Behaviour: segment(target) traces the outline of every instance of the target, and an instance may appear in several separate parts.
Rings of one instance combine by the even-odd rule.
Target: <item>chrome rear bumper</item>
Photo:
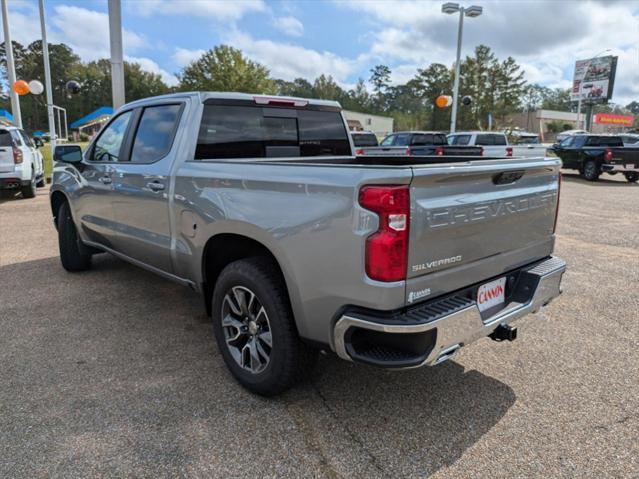
[[[509,294],[510,302],[502,309],[491,316],[483,318],[474,300],[466,296],[451,296],[431,301],[419,307],[388,319],[381,320],[357,313],[344,314],[336,323],[334,329],[334,344],[336,353],[343,359],[360,361],[388,367],[415,367],[423,365],[434,365],[452,357],[458,349],[480,338],[490,335],[499,325],[521,326],[532,321],[530,317],[524,320],[525,316],[537,312],[561,293],[560,283],[567,264],[559,258],[551,257],[541,262],[517,271],[517,290]],[[374,345],[369,349],[373,358],[369,360],[357,351],[351,338],[356,334],[370,336],[369,341],[375,342],[377,338],[387,345],[389,339],[395,346],[402,343],[400,335],[412,336],[411,352],[405,354],[391,345],[387,351]],[[424,350],[420,352],[420,340]]]

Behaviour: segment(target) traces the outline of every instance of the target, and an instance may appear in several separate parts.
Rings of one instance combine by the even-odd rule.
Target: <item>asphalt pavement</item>
[[[95,256],[93,270],[75,275],[63,271],[58,258],[56,232],[50,220],[47,191],[42,188],[34,200],[0,199],[0,478],[64,477],[400,477],[475,478],[526,477],[639,477],[639,186],[606,175],[596,184],[566,174],[562,193],[556,253],[568,262],[563,295],[553,303],[513,343],[498,343],[485,339],[463,349],[455,359],[436,367],[394,372],[344,362],[331,355],[322,356],[310,381],[278,398],[266,399],[251,395],[235,383],[222,362],[199,295],[105,254]]]

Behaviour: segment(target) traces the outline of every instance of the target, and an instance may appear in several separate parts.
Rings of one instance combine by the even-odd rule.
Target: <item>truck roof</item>
[[[505,136],[505,133],[497,131],[484,131],[477,130],[473,131],[457,131],[453,133],[448,133],[448,135],[456,135],[467,134],[465,135],[471,134],[469,135],[475,134],[477,135],[482,134],[503,135]]]
[[[199,97],[202,102],[211,99],[261,101],[260,104],[267,104],[268,100],[275,101],[287,101],[296,104],[291,106],[302,106],[306,104],[331,107],[341,109],[339,102],[319,99],[293,97],[273,95],[255,94],[232,92],[194,92],[182,92],[150,97],[134,101],[126,104],[127,106],[138,105],[154,102],[158,100],[173,99],[189,97]]]

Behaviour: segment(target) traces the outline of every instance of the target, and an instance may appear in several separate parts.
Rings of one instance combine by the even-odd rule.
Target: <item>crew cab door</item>
[[[171,272],[171,232],[169,214],[169,195],[171,167],[177,153],[172,147],[184,104],[179,102],[156,104],[140,108],[136,110],[132,128],[125,145],[126,154],[116,163],[113,178],[113,207],[119,230],[116,247],[118,251],[133,259],[166,272]]]
[[[77,174],[80,175],[78,188],[72,203],[74,216],[80,227],[80,234],[83,239],[95,242],[111,248],[115,246],[118,228],[112,205],[113,197],[113,180],[112,176],[116,165],[122,155],[126,136],[131,123],[132,111],[125,111],[114,117],[111,121],[102,131],[86,153],[80,168],[77,168]]]

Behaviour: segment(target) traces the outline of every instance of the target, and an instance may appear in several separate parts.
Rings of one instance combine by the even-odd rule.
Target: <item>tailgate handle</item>
[[[525,175],[523,170],[518,170],[516,171],[507,171],[499,173],[493,176],[493,183],[497,185],[506,184],[510,184],[515,182]]]

